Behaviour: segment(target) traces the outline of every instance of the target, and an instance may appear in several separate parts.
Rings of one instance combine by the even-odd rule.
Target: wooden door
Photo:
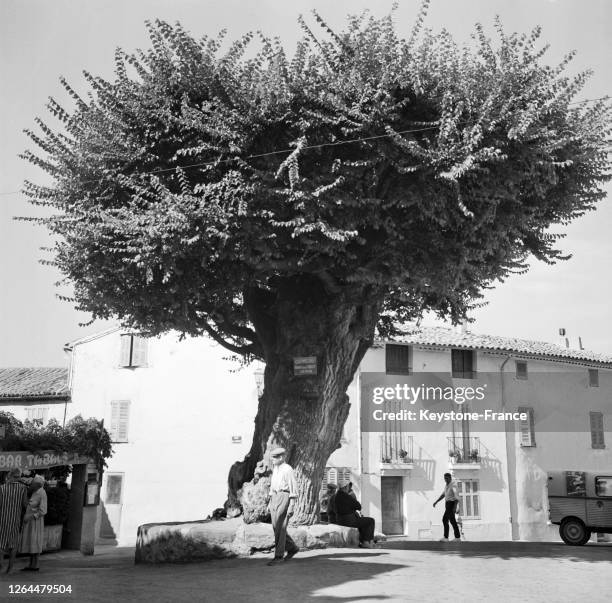
[[[404,533],[403,522],[402,502],[403,496],[402,477],[389,476],[385,477],[381,477],[381,498],[382,520],[382,530],[385,535],[396,535]]]

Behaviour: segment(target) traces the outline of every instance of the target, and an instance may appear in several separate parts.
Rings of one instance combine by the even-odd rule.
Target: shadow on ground
[[[19,572],[0,578],[0,601],[10,583],[31,584],[72,584],[72,600],[87,603],[91,601],[168,602],[191,601],[208,603],[246,601],[280,602],[386,600],[390,598],[384,594],[366,595],[357,594],[349,597],[321,595],[321,591],[351,582],[359,592],[359,581],[369,582],[395,570],[410,568],[408,563],[389,563],[389,552],[383,551],[316,551],[316,554],[299,556],[287,563],[271,567],[267,566],[270,556],[256,556],[249,558],[229,559],[187,564],[133,565],[134,549],[114,548],[113,552],[84,557],[71,552],[42,556],[39,575]],[[40,596],[24,595],[19,596],[20,601],[40,600]],[[66,596],[44,595],[45,600],[66,600]]]
[[[561,559],[578,562],[612,562],[612,543],[592,543],[579,547],[568,546],[562,543],[538,542],[513,542],[503,541],[497,542],[485,541],[475,542],[463,541],[459,543],[450,542],[444,543],[425,541],[411,541],[399,539],[394,539],[381,544],[383,549],[415,551],[425,551],[442,555],[451,555],[469,558],[481,558],[485,559],[496,558],[505,560],[523,558],[544,559]]]

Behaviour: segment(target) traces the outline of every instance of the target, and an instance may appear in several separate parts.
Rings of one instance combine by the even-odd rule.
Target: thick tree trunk
[[[257,474],[265,475],[269,467],[268,451],[274,446],[284,446],[287,450],[287,462],[294,467],[299,489],[299,497],[293,520],[295,524],[310,524],[318,519],[319,491],[327,459],[339,445],[343,426],[348,415],[350,405],[346,391],[364,354],[372,342],[382,298],[381,292],[345,289],[332,291],[319,279],[303,278],[284,281],[274,296],[261,290],[249,292],[247,302],[250,316],[265,353],[264,393],[260,399],[251,450],[244,460],[234,465],[230,471],[228,503],[230,508],[238,506],[238,489]],[[317,359],[317,376],[294,376],[293,358],[314,355]],[[251,510],[248,517],[258,515]]]

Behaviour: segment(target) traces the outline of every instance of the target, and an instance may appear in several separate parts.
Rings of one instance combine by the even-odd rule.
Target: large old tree
[[[260,399],[251,451],[230,473],[230,502],[271,445],[285,445],[302,493],[296,511],[297,523],[311,523],[316,516],[318,489],[329,454],[337,447],[349,407],[346,390],[377,329],[382,336],[392,336],[398,326],[428,310],[458,322],[487,286],[525,268],[529,255],[550,263],[563,257],[548,230],[594,208],[606,179],[606,137],[609,132],[609,105],[603,102],[579,104],[574,101],[588,75],[564,76],[569,57],[556,67],[543,66],[538,29],[527,35],[506,34],[498,24],[495,44],[477,26],[471,46],[458,46],[447,33],[422,30],[423,10],[408,41],[397,37],[392,18],[350,17],[345,32],[333,33],[316,14],[323,36],[317,36],[303,23],[305,37],[289,59],[278,41],[248,34],[223,50],[222,37],[195,39],[180,26],[159,22],[148,25],[152,46],[147,52],[116,52],[116,78],[112,82],[84,73],[92,89],[84,100],[64,81],[76,107],[68,111],[51,98],[48,108],[61,123],[60,132],[39,121],[43,134],[29,133],[45,154],[24,156],[53,176],[52,186],[25,185],[31,201],[56,208],[55,216],[41,219],[56,237],[53,261],[74,286],[76,305],[96,317],[117,319],[150,335],[172,330],[191,335],[206,334],[236,354],[265,361],[265,390]],[[294,377],[293,358],[314,355],[318,362],[317,376]]]

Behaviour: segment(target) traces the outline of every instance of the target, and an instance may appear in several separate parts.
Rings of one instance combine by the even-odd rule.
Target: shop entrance
[[[49,475],[50,469],[66,466],[72,466],[70,484],[62,482],[56,483],[52,480],[47,488],[48,515],[50,519],[55,517],[59,523],[58,526],[49,525],[45,521],[45,542],[47,551],[61,548],[75,550],[80,550],[83,554],[90,555],[94,553],[94,542],[97,507],[99,503],[99,486],[100,476],[94,463],[89,458],[69,453],[59,453],[55,451],[46,451],[38,453],[19,451],[0,451],[0,471],[4,474],[14,468],[19,468],[25,473]],[[67,491],[49,493],[56,488]],[[61,507],[66,505],[67,509]]]

